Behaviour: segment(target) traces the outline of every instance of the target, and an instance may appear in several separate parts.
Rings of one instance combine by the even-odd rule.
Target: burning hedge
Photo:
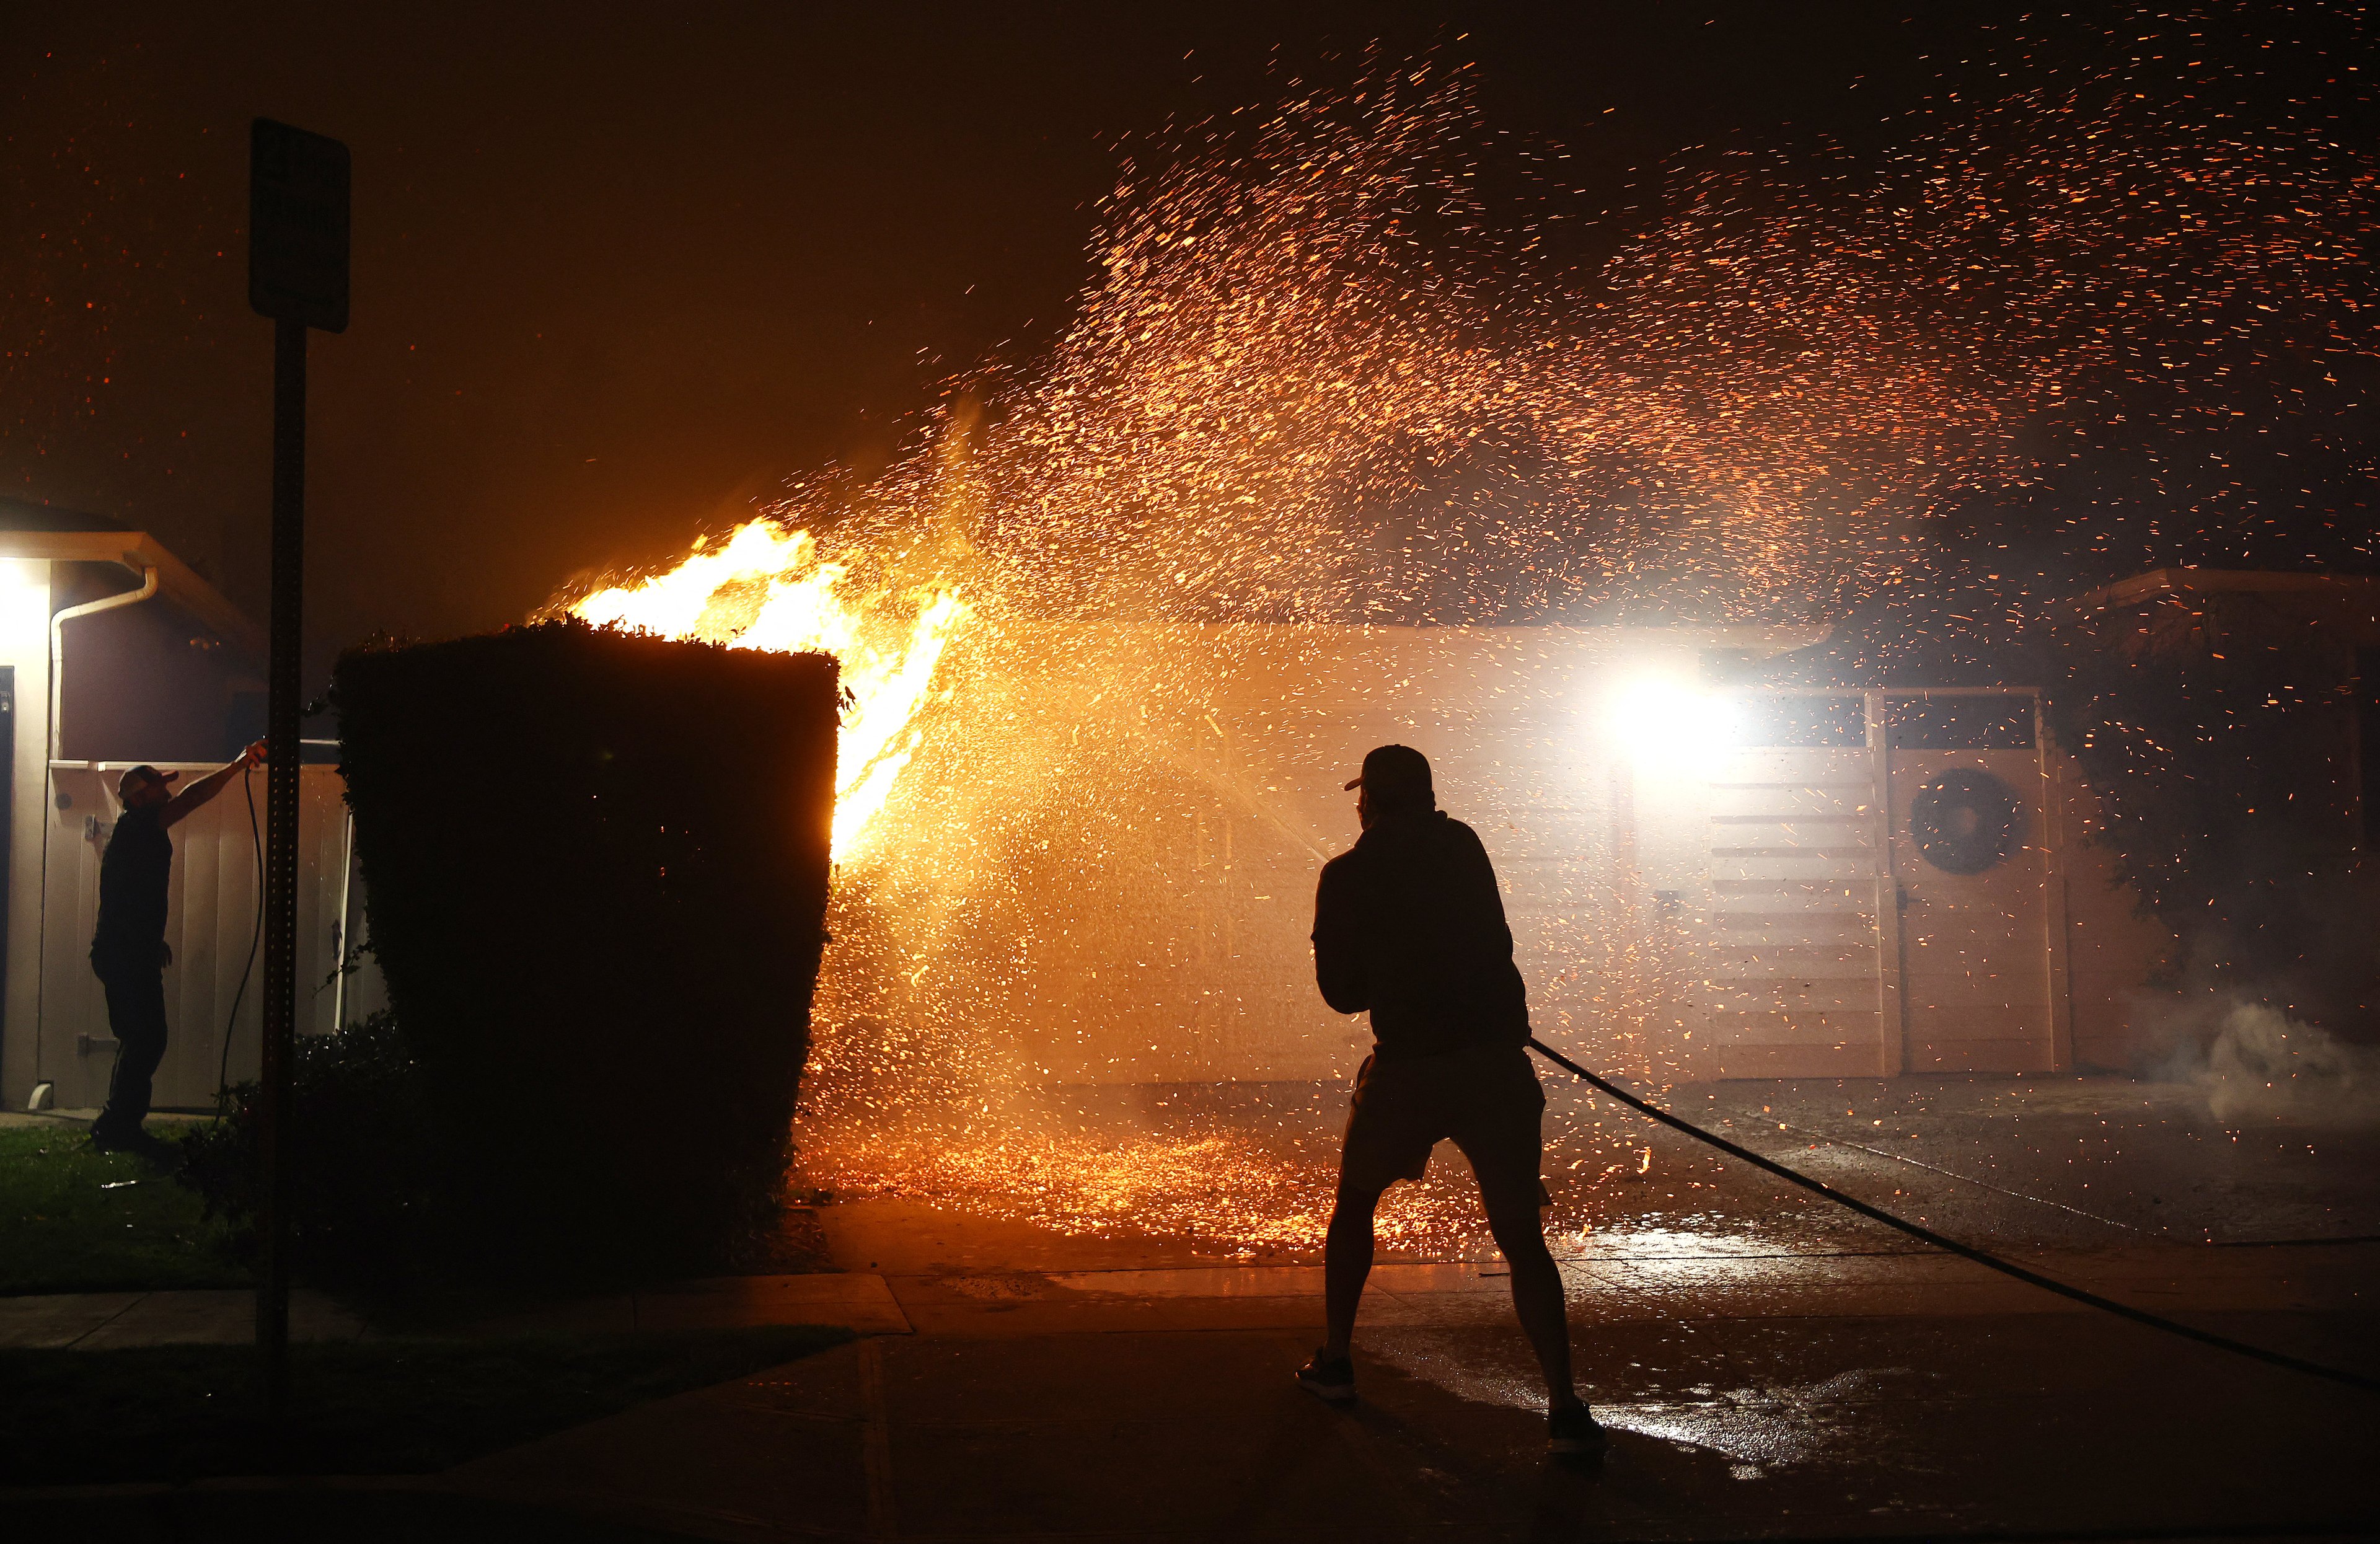
[[[716,1262],[771,1211],[779,1190],[821,950],[833,803],[838,698],[837,663],[824,655],[736,650],[554,621],[450,642],[347,653],[334,677],[347,792],[370,904],[370,936],[441,1132],[434,1197],[442,1225],[486,1269],[575,1270],[622,1258],[673,1270]]]

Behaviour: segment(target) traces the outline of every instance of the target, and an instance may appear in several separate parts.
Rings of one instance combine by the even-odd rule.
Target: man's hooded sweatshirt
[[[1313,938],[1318,982],[1328,1005],[1342,1013],[1370,1012],[1377,1055],[1384,1063],[1479,1047],[1524,1045],[1530,1034],[1523,979],[1513,961],[1513,944],[1490,860],[1472,829],[1438,810],[1390,812],[1377,817],[1352,849],[1325,864],[1318,884]]]

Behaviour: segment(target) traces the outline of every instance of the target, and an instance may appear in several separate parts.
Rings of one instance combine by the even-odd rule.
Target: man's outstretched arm
[[[265,758],[265,741],[260,740],[251,745],[237,759],[191,784],[175,796],[165,808],[162,822],[169,828],[197,810],[217,795],[236,776],[249,768],[262,764]]]
[[[1344,1015],[1363,1012],[1370,1006],[1362,952],[1346,875],[1326,868],[1318,882],[1313,939],[1318,985],[1329,1007]]]

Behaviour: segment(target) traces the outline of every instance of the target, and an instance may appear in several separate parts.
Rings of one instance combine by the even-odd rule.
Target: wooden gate
[[[2036,692],[2022,689],[1960,688],[1926,691],[1769,692],[1739,697],[1740,743],[1718,755],[1708,783],[1709,880],[1685,1003],[1709,1046],[1697,1064],[1720,1077],[1876,1076],[1925,1071],[2049,1071],[2070,1062],[2062,946],[2064,934],[2054,787],[2046,772]]]
[[[1898,942],[1905,1071],[2035,1073],[2062,1067],[2070,1062],[2064,984],[2062,886],[2053,841],[2058,823],[2044,750],[2036,692],[1973,689],[1883,694],[1892,821],[1888,858],[1899,912]]]

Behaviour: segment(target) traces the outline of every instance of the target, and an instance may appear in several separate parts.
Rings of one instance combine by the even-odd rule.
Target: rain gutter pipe
[[[55,807],[55,765],[61,739],[64,671],[63,631],[66,622],[140,603],[154,597],[159,590],[160,570],[156,565],[136,565],[126,560],[124,565],[140,573],[142,583],[134,590],[58,611],[50,618],[49,693],[44,763],[44,834],[42,852],[42,921],[36,978],[35,1078],[41,1080],[41,1049],[46,1041],[40,1029],[45,1006],[48,860],[50,844],[46,834],[50,810]]]
[[[137,565],[142,581],[140,588],[55,612],[51,618],[49,719],[47,749],[49,759],[55,760],[60,737],[62,718],[63,653],[63,627],[67,622],[145,602],[159,592],[160,570],[156,565]]]

